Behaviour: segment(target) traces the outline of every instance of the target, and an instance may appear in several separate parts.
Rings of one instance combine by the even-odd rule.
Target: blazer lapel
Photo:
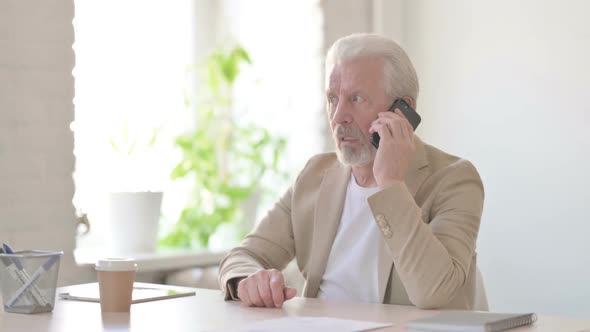
[[[333,242],[339,225],[344,204],[347,186],[351,175],[351,167],[340,166],[327,170],[322,181],[316,207],[314,222],[314,229],[312,243],[312,255],[310,263],[309,276],[304,292],[304,297],[316,297],[319,290],[319,286],[326,267]],[[415,135],[416,154],[405,180],[406,185],[413,197],[427,177],[426,165],[428,165],[423,142]],[[380,237],[379,244],[378,284],[380,296],[383,302],[388,281],[393,267],[393,261],[387,245],[384,239]]]
[[[415,197],[418,190],[427,177],[428,173],[425,169],[428,165],[423,142],[415,135],[415,140],[416,150],[414,158],[406,176],[404,183],[413,197]],[[383,237],[379,237],[379,243],[378,272],[378,283],[379,295],[382,303],[384,303],[386,299],[384,298],[393,267],[393,260],[388,246],[386,241]]]
[[[330,252],[340,221],[347,189],[351,174],[351,167],[340,166],[334,168],[328,169],[323,177],[317,202],[314,220],[314,229],[312,243],[312,251],[313,253],[311,257],[308,282],[304,291],[304,296],[309,297],[316,297],[319,290],[319,286],[326,267]]]

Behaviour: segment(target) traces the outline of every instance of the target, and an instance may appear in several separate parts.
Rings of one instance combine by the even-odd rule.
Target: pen
[[[34,284],[40,276],[51,268],[59,258],[59,256],[52,256],[37,269],[26,283],[21,287],[7,304],[8,307],[12,307],[28,290],[30,288],[35,286]]]
[[[21,281],[22,284],[26,284],[30,280],[31,276],[27,272],[21,262],[17,257],[13,257],[15,258],[11,258],[15,265],[17,270],[16,273]],[[36,285],[33,285],[31,292],[32,297],[42,306],[50,303],[45,299],[43,295]],[[4,251],[8,254],[14,254],[13,250],[5,243],[3,245]]]
[[[9,274],[20,286],[24,285],[25,282],[18,273],[17,269],[13,263],[12,260],[5,257],[0,257],[3,263],[6,267]],[[34,303],[31,301],[29,296],[28,296],[24,299],[29,303]],[[1,246],[0,249],[0,254],[4,254],[5,252]]]

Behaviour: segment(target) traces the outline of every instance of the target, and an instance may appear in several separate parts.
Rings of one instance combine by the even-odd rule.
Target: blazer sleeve
[[[226,300],[237,299],[236,285],[235,281],[248,276],[261,269],[273,269],[282,270],[293,259],[295,252],[293,233],[291,222],[291,200],[293,188],[291,186],[255,228],[242,242],[239,246],[231,250],[220,264],[219,282]]]
[[[401,183],[372,195],[368,201],[376,221],[384,220],[386,224],[379,225],[389,248],[397,271],[412,303],[421,308],[439,308],[450,302],[466,281],[478,234],[484,199],[483,185],[479,176],[472,164],[463,159],[445,168],[445,173],[437,185],[432,186],[433,202],[430,211],[430,223],[422,220],[422,211],[405,185]]]

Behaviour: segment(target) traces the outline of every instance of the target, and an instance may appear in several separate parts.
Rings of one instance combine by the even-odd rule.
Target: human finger
[[[285,301],[289,300],[296,296],[297,294],[297,290],[294,288],[289,287],[285,287],[284,289],[284,293]]]
[[[405,139],[403,128],[404,125],[402,123],[398,118],[396,121],[392,121],[388,124],[391,128],[392,133],[392,137],[397,141],[400,141]]]
[[[270,286],[270,277],[268,271],[263,271],[266,273],[261,273],[257,279],[258,293],[265,307],[275,307],[273,300],[272,292]]]
[[[247,306],[251,306],[253,304],[252,303],[249,296],[248,291],[246,284],[247,284],[246,278],[241,280],[238,284],[238,297],[243,305]]]
[[[264,303],[261,298],[259,294],[258,287],[256,279],[256,276],[251,276],[247,278],[249,279],[249,281],[246,286],[247,286],[249,298],[250,298],[251,306],[255,306],[260,307],[264,305]]]
[[[384,124],[380,123],[373,126],[374,130],[374,131],[378,133],[380,137],[380,141],[384,141],[387,142],[391,140],[392,139],[392,135],[391,130]]]
[[[281,307],[285,300],[284,291],[284,278],[281,272],[277,271],[272,273],[270,279],[270,288],[272,295],[272,300],[275,307]]]

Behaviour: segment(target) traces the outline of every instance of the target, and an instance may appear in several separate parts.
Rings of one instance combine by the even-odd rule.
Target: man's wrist
[[[229,293],[232,300],[240,300],[238,296],[238,285],[241,280],[247,278],[245,277],[236,277],[229,279],[226,285],[227,290]]]

